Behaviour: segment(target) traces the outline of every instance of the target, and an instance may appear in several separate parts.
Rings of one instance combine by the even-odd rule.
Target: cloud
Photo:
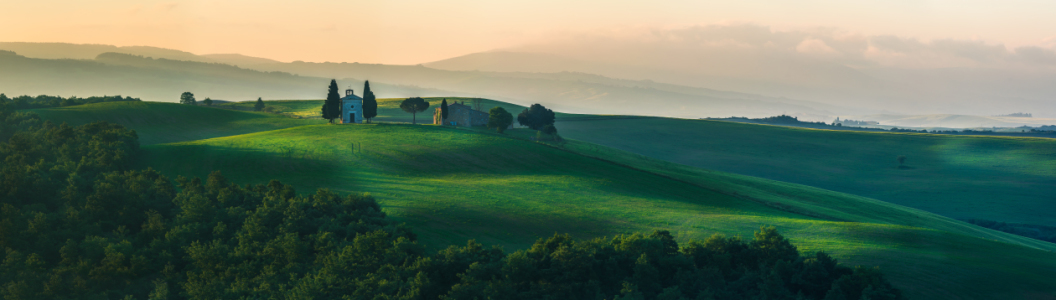
[[[845,32],[834,28],[821,28],[801,30],[776,30],[770,27],[754,24],[720,24],[658,29],[630,30],[565,34],[544,42],[513,49],[577,56],[597,60],[631,58],[637,60],[670,61],[674,54],[685,60],[700,61],[712,59],[735,60],[755,59],[760,60],[820,60],[848,66],[882,66],[908,68],[986,67],[992,68],[1015,67],[1056,67],[1056,37],[1046,39],[1038,46],[1010,49],[1003,44],[974,40],[938,39],[931,40],[885,35],[870,36]]]
[[[1056,36],[1054,36],[1043,39],[1039,45],[1039,46],[1044,47],[1050,48],[1056,50]]]
[[[834,54],[838,53],[837,51],[821,40],[812,38],[808,38],[799,43],[796,47],[797,52],[807,54],[823,55],[830,54]]]

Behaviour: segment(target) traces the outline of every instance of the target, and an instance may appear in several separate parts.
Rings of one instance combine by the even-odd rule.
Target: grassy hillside
[[[880,133],[814,130],[712,121],[620,116],[581,115],[558,113],[558,128],[562,136],[612,147],[655,158],[691,166],[808,185],[858,195],[925,210],[958,219],[972,218],[1053,226],[1056,222],[1048,213],[1056,210],[1056,202],[1047,201],[1056,190],[1056,140],[1044,139],[960,136],[901,133]],[[305,118],[318,118],[322,100],[264,101],[281,112]],[[379,116],[374,120],[382,122],[411,122],[411,115],[397,108],[402,98],[379,99]],[[498,101],[484,100],[484,110],[500,105],[515,115],[524,107]],[[431,123],[432,110],[419,114],[419,123]],[[899,168],[895,157],[907,155],[906,168]],[[253,102],[225,103],[248,110]],[[436,108],[442,98],[425,98]],[[469,98],[450,97],[448,102],[463,101],[470,102]]]
[[[818,130],[712,121],[653,118],[630,118],[617,120],[594,120],[587,122],[559,122],[558,127],[564,137],[605,145],[643,155],[686,165],[808,185],[877,199],[961,219],[978,218],[1010,222],[1055,225],[1051,212],[1056,211],[1056,202],[1050,201],[1056,190],[1056,139],[956,136],[907,133],[876,133]],[[907,156],[905,167],[900,169],[895,158],[900,155]]]
[[[214,108],[167,103],[149,102],[110,102],[58,108],[33,110],[44,119],[56,122],[65,122],[76,125],[99,121],[106,121],[121,124],[137,131],[141,144],[146,145],[220,137],[306,125],[323,123],[323,120],[309,120],[295,119],[273,114],[227,110]]]
[[[1056,275],[1056,257],[1053,245],[986,230],[921,211],[908,209],[874,200],[800,186],[678,166],[592,145],[575,143],[564,150],[532,142],[466,130],[428,126],[379,124],[371,125],[318,125],[195,141],[148,146],[143,166],[152,166],[172,175],[203,176],[213,169],[222,170],[226,176],[242,183],[278,179],[307,191],[324,186],[342,191],[367,191],[378,197],[389,214],[415,227],[427,244],[439,247],[472,239],[517,249],[554,232],[569,232],[582,238],[662,228],[672,230],[681,239],[702,239],[714,233],[747,236],[760,225],[776,225],[806,251],[824,249],[853,264],[878,265],[900,286],[919,298],[993,298],[1042,297],[1056,289],[1056,284],[1044,279]],[[601,151],[609,162],[581,155],[573,151]]]
[[[530,130],[516,129],[503,136],[477,130],[392,124],[294,126],[323,120],[285,118],[279,115],[147,102],[141,103],[108,103],[39,111],[46,119],[85,122],[100,119],[118,122],[137,130],[146,145],[144,166],[153,166],[170,175],[203,176],[216,168],[232,179],[244,183],[275,179],[296,185],[304,193],[322,187],[343,191],[365,191],[377,196],[389,214],[415,227],[429,246],[441,247],[471,239],[516,250],[555,232],[569,232],[581,238],[663,228],[672,230],[681,240],[700,239],[714,233],[748,236],[761,225],[776,225],[804,251],[827,250],[849,264],[877,265],[914,298],[1024,298],[1047,299],[1055,290],[1056,262],[1055,245],[984,229],[922,211],[867,198],[805,186],[684,166],[586,142],[570,141],[561,149],[518,139],[534,135]],[[399,99],[380,99],[379,121],[409,121],[410,116],[397,108]],[[269,106],[283,107],[289,112],[313,113],[322,101],[267,101]],[[637,122],[644,118],[561,114],[561,120],[591,120],[580,123]],[[486,100],[485,109],[499,104],[516,113],[520,107]],[[566,123],[558,124],[566,138],[576,130]],[[184,141],[161,145],[158,141]],[[600,130],[598,136],[615,134]]]

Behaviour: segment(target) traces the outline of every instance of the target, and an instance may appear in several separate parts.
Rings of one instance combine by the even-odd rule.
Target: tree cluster
[[[499,134],[503,133],[512,124],[513,120],[512,114],[508,112],[502,107],[493,107],[489,112],[489,120],[487,124],[488,128],[495,128]]]
[[[965,222],[979,226],[1004,232],[1026,237],[1049,242],[1056,243],[1056,227],[1049,226],[1011,223],[979,219],[970,219]]]
[[[191,92],[183,92],[180,97],[179,103],[182,104],[193,105],[197,105],[197,102],[193,93]]]
[[[7,105],[12,109],[29,109],[40,108],[63,107],[95,103],[108,102],[137,101],[141,101],[139,98],[123,97],[119,95],[113,96],[94,96],[85,98],[73,97],[65,98],[58,96],[39,95],[34,97],[26,95],[10,98],[4,94],[0,94],[0,105]]]
[[[649,235],[637,234],[618,236],[614,238],[577,241],[566,235],[556,235],[548,239],[537,241],[530,249],[518,251],[505,256],[498,250],[487,251],[472,243],[463,248],[449,248],[447,252],[473,250],[478,253],[444,298],[449,299],[487,298],[522,299],[903,299],[900,291],[892,287],[878,270],[859,267],[853,269],[839,265],[836,260],[821,252],[807,257],[800,256],[796,248],[772,227],[766,227],[755,233],[753,241],[745,242],[740,239],[716,235],[702,242],[693,241],[681,247],[667,231],[657,231]]]
[[[555,121],[555,113],[551,110],[539,104],[534,104],[524,110],[517,116],[517,120],[520,125],[525,126],[533,130],[539,130],[548,125],[553,125]]]

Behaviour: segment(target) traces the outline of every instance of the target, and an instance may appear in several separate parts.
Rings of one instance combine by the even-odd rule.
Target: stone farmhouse
[[[448,105],[448,118],[445,120],[441,120],[441,108],[437,107],[435,110],[433,120],[433,124],[439,125],[462,126],[466,127],[477,126],[486,126],[488,121],[489,116],[488,113],[472,109],[471,107],[458,102]]]

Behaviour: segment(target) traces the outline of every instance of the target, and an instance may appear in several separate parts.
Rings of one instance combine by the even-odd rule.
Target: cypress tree
[[[377,104],[375,96],[371,90],[369,85],[369,81],[365,81],[363,101],[362,107],[363,111],[364,118],[369,123],[372,118],[377,116]]]
[[[442,102],[441,105],[441,118],[442,122],[446,120],[448,117],[448,105],[445,98]]]
[[[336,83],[336,80],[332,79],[329,85],[327,97],[322,107],[322,118],[327,119],[329,123],[333,123],[333,119],[340,117],[339,115],[340,103],[341,98],[338,92],[338,87]]]
[[[265,108],[265,104],[264,103],[260,97],[259,96],[254,106],[254,110],[257,111],[261,111]]]

